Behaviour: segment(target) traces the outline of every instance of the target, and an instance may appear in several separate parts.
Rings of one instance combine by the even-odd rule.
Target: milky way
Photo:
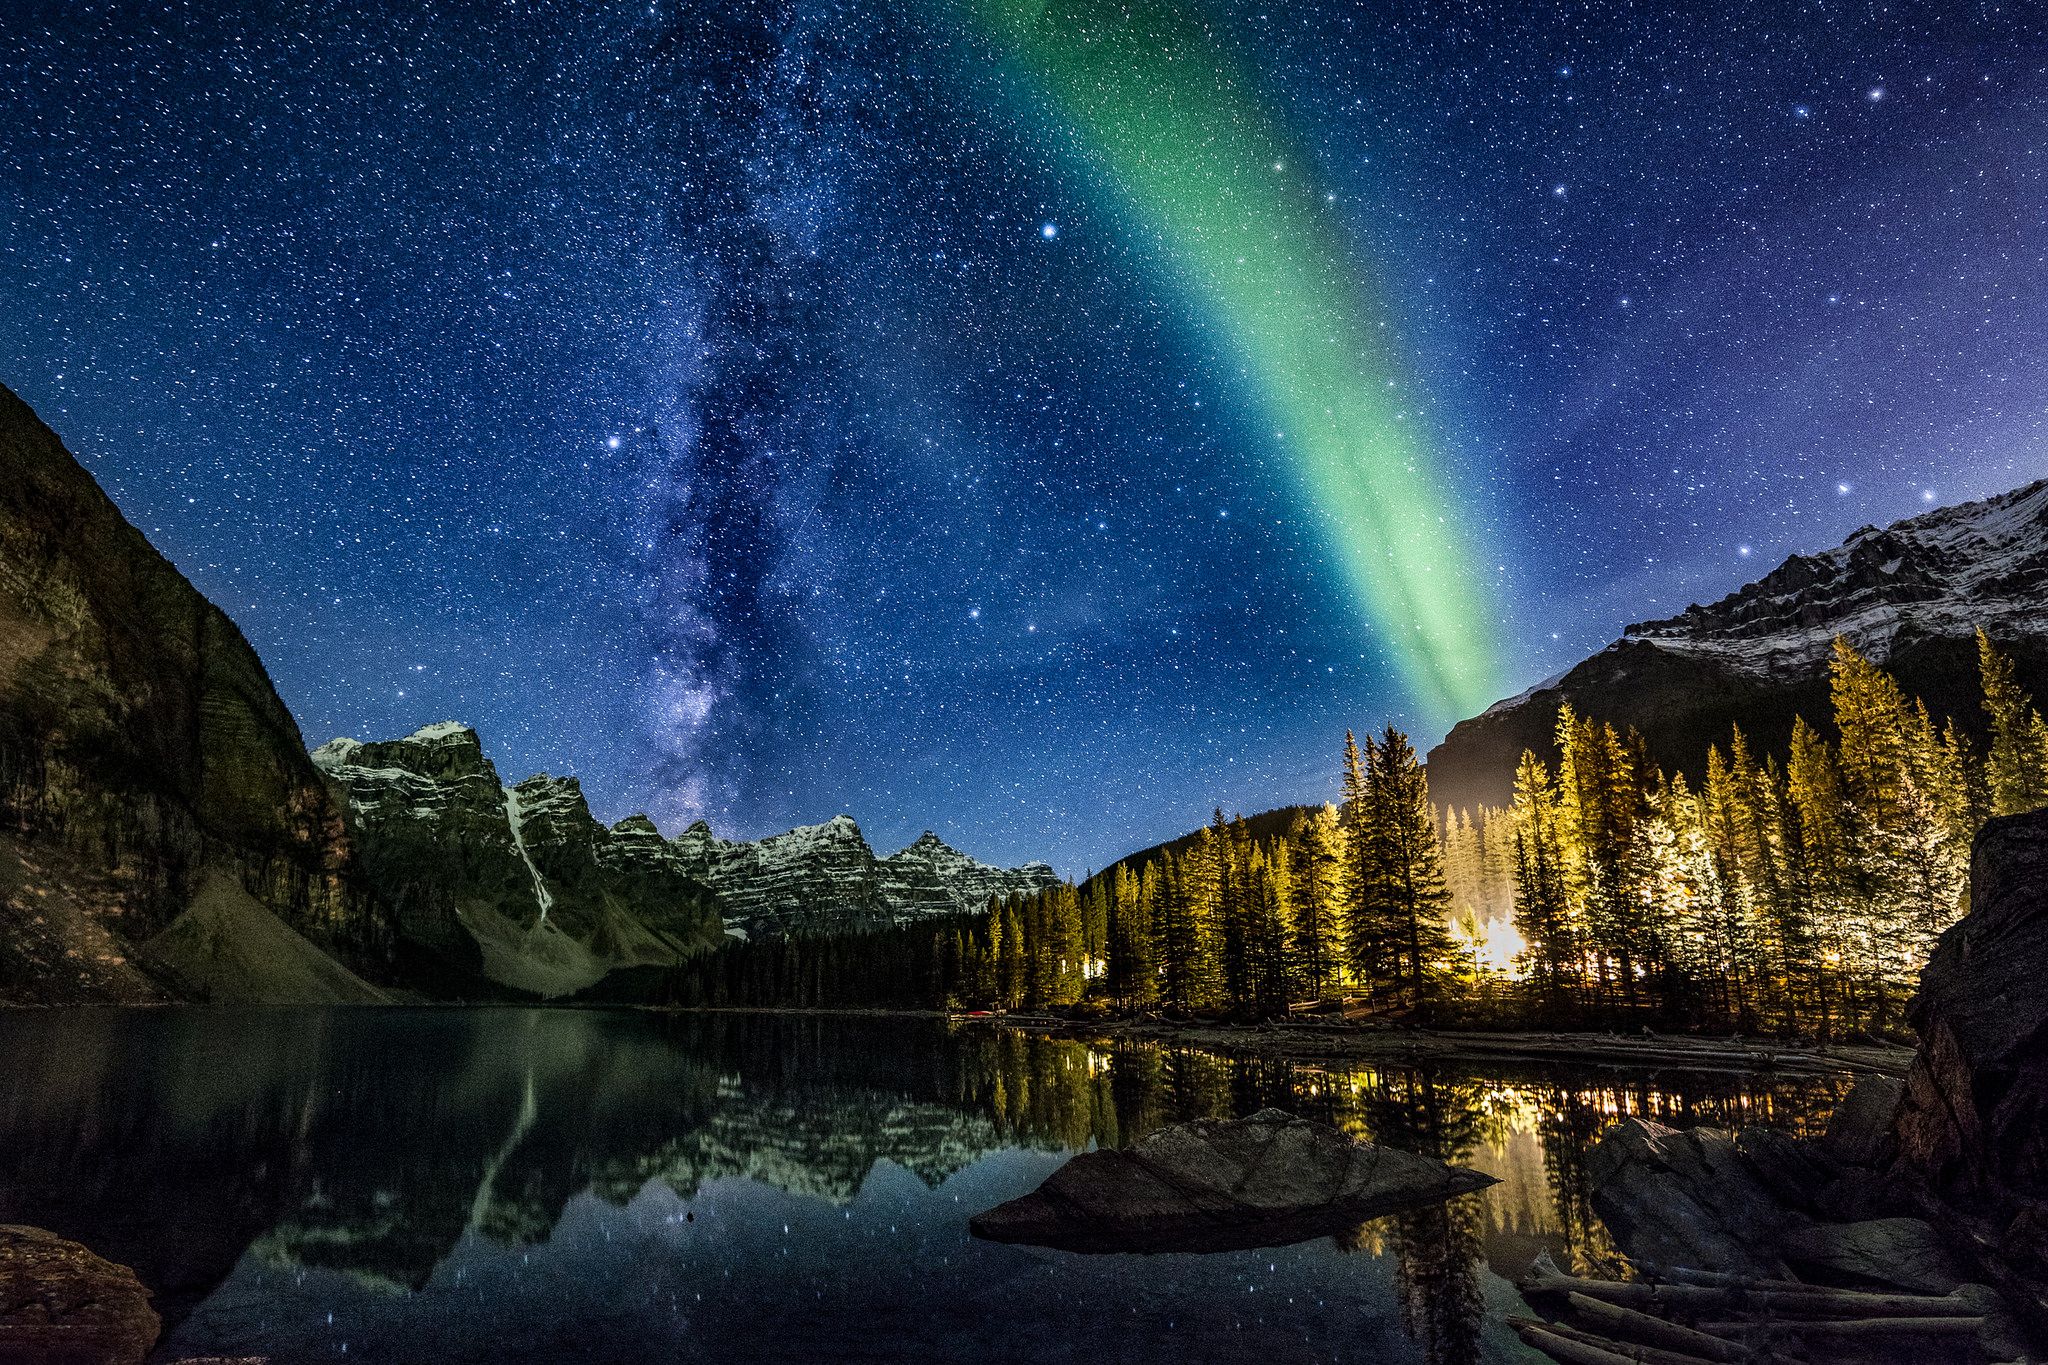
[[[312,742],[459,718],[478,726],[506,773],[575,771],[607,819],[638,809],[754,835],[848,810],[886,850],[929,826],[975,854],[1085,869],[1203,817],[1328,795],[1343,729],[1396,721],[1429,741],[1457,714],[1565,665],[1637,620],[1723,593],[1795,550],[2042,473],[2048,386],[2048,42],[2024,8],[1687,6],[1013,5],[1004,0],[813,4],[29,4],[0,15],[0,374],[55,426],[152,540],[244,626]],[[1091,66],[1090,43],[1133,59]]]

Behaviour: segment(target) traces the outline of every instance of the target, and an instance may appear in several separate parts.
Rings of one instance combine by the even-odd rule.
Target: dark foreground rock
[[[1785,1271],[1776,1244],[1785,1233],[1806,1220],[1782,1203],[1740,1147],[1738,1134],[1707,1128],[1676,1130],[1639,1118],[1628,1118],[1608,1129],[1588,1155],[1587,1168],[1594,1206],[1619,1246],[1640,1263],[1770,1276]]]
[[[1973,850],[1970,912],[1943,935],[1924,970],[1911,1019],[1921,1040],[1896,1125],[1900,1159],[1933,1187],[1962,1198],[2048,1197],[2048,811],[1989,821]]]
[[[1587,1158],[1593,1205],[1622,1251],[1643,1268],[1679,1267],[1763,1278],[1794,1276],[1822,1281],[1945,1295],[1971,1277],[1904,1187],[1853,1159],[1880,1145],[1867,1131],[1898,1092],[1890,1078],[1872,1077],[1853,1089],[1825,1138],[1801,1141],[1771,1130],[1671,1129],[1634,1117],[1607,1129]]]
[[[1129,1148],[1076,1155],[1035,1191],[974,1217],[970,1229],[983,1238],[1083,1252],[1205,1252],[1287,1244],[1350,1229],[1363,1220],[1468,1193],[1495,1183],[1493,1177],[1427,1157],[1354,1141],[1333,1128],[1269,1109],[1242,1120],[1200,1120],[1157,1131]]]
[[[155,1342],[161,1326],[146,1291],[131,1270],[103,1259],[84,1247],[37,1228],[0,1225],[0,1362],[36,1362],[40,1365],[140,1365]]]
[[[1897,1151],[1891,1174],[1915,1188],[1953,1241],[1968,1247],[1980,1268],[2026,1312],[2036,1331],[2048,1337],[2048,1107],[2048,810],[1989,821],[1973,849],[1969,914],[1944,933],[1924,970],[1910,1016],[1922,1042],[1909,1073],[1892,1136]]]

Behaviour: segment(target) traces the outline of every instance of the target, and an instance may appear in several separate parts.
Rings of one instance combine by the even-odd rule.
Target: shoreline
[[[1912,1048],[1884,1044],[1811,1045],[1779,1040],[1718,1035],[1626,1035],[1602,1031],[1421,1029],[1282,1022],[1240,1025],[1143,1019],[1078,1020],[1028,1015],[968,1016],[942,1010],[904,1008],[683,1006],[559,1001],[394,1001],[324,1005],[221,1005],[172,1002],[17,1005],[0,1002],[0,1013],[60,1010],[259,1011],[312,1009],[375,1010],[619,1010],[673,1016],[741,1015],[863,1019],[917,1019],[1075,1040],[1191,1047],[1226,1056],[1301,1063],[1378,1060],[1414,1065],[1435,1061],[1495,1061],[1812,1076],[1876,1074],[1903,1078],[1915,1054]]]
[[[964,1016],[939,1010],[696,1006],[651,1008],[670,1014],[740,1014],[861,1018],[920,1018],[1084,1041],[1123,1041],[1190,1046],[1226,1055],[1287,1061],[1386,1060],[1416,1063],[1442,1059],[1560,1062],[1598,1066],[1619,1064],[1677,1069],[1781,1073],[1790,1075],[1873,1074],[1903,1077],[1915,1053],[1910,1047],[1873,1044],[1823,1046],[1729,1036],[1657,1035],[1646,1037],[1589,1031],[1405,1029],[1279,1023],[1241,1026],[1139,1019],[1071,1020],[1045,1016]]]

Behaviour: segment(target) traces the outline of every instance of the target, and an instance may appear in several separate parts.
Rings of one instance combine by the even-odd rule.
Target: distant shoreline
[[[1226,1055],[1301,1062],[1380,1059],[1413,1063],[1435,1060],[1515,1060],[1810,1075],[1846,1073],[1904,1076],[1914,1054],[1911,1048],[1873,1044],[1818,1046],[1766,1039],[1681,1035],[1626,1036],[1609,1032],[1449,1030],[1286,1024],[1236,1026],[1151,1019],[1071,1020],[1045,1016],[964,1016],[940,1010],[696,1006],[661,1008],[666,1013],[946,1019],[962,1025],[1087,1040],[1122,1040],[1196,1047]]]

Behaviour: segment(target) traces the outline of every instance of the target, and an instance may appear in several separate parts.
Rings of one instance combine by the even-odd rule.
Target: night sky
[[[752,837],[849,811],[885,853],[928,827],[975,855],[1085,870],[1203,819],[1331,794],[1344,729],[1396,722],[1430,743],[1455,719],[1565,666],[1634,622],[1707,600],[1858,527],[2009,487],[2048,470],[2048,36],[2030,5],[1542,5],[1174,4],[940,0],[905,3],[9,3],[0,11],[0,379],[37,407],[153,542],[244,627],[312,743],[467,720],[510,780],[539,769],[579,774],[596,810]]]

